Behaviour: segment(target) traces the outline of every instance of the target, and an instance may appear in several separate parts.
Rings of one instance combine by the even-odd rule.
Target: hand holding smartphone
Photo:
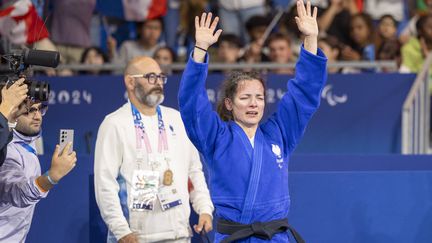
[[[72,144],[68,152],[68,154],[71,154],[73,151],[74,129],[62,129],[60,130],[59,139],[59,149],[60,153],[62,152],[66,145],[70,142]]]

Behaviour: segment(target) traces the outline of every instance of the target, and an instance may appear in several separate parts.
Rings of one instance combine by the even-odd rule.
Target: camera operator
[[[13,140],[8,145],[7,155],[4,163],[0,170],[0,242],[25,242],[30,226],[36,203],[43,198],[47,196],[49,190],[56,184],[75,167],[77,161],[75,152],[69,152],[71,148],[70,142],[61,152],[57,144],[53,155],[50,169],[43,175],[41,175],[41,169],[35,148],[35,141],[40,135],[41,131],[42,119],[47,110],[47,105],[39,102],[33,104],[24,114],[18,117],[16,127],[13,131]]]
[[[24,101],[27,96],[28,88],[26,84],[23,84],[25,78],[21,78],[14,83],[9,88],[5,85],[1,91],[0,116],[0,167],[3,163],[7,152],[7,145],[12,139],[12,135],[11,130],[15,125],[16,120],[22,113],[26,111],[26,107]]]

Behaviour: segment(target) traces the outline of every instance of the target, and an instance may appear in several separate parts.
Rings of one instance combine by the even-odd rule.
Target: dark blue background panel
[[[416,75],[392,74],[356,74],[354,75],[330,75],[321,100],[321,106],[312,119],[301,142],[297,148],[296,153],[393,153],[400,153],[401,113],[401,107]],[[92,154],[99,125],[106,115],[120,107],[126,100],[123,76],[78,76],[76,77],[40,77],[50,82],[52,90],[49,110],[44,119],[43,133],[46,151],[51,153],[58,140],[58,131],[63,128],[75,129],[75,148],[79,154]],[[278,102],[286,90],[286,81],[289,76],[281,75],[268,75],[266,116],[274,111]],[[177,108],[177,95],[180,75],[173,75],[169,79],[165,89],[165,105]],[[218,95],[218,88],[224,77],[216,74],[208,77],[208,92],[210,100],[215,102]]]
[[[366,155],[295,155],[290,160],[290,185],[292,206],[290,210],[289,221],[295,226],[308,242],[321,243],[338,243],[355,242],[381,243],[385,242],[400,243],[412,242],[421,243],[430,243],[432,238],[432,156]],[[27,242],[70,243],[104,242],[106,229],[99,215],[92,190],[93,156],[79,156],[77,167],[50,192],[47,198],[38,203]],[[50,156],[41,156],[43,171],[48,168]]]

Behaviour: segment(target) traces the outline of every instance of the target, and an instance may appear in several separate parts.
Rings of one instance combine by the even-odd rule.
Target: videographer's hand
[[[19,106],[23,103],[27,96],[28,89],[27,85],[23,83],[25,79],[24,78],[20,78],[13,84],[8,88],[5,85],[1,91],[2,96],[2,100],[0,106],[0,111],[8,120],[13,122],[17,118],[17,114]]]
[[[71,143],[68,143],[61,152],[60,150],[59,152],[59,145],[56,145],[56,147],[52,158],[51,167],[49,171],[49,177],[56,182],[60,181],[63,177],[69,173],[76,165],[77,158],[76,157],[76,153],[74,150],[72,153],[68,154],[68,152],[72,145]]]

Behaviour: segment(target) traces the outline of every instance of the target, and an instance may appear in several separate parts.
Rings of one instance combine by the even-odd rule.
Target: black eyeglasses
[[[155,73],[147,73],[149,74],[144,74],[130,75],[131,77],[138,78],[146,78],[150,85],[151,84],[156,84],[157,80],[160,80],[164,83],[162,84],[166,84],[167,82],[168,77],[167,76],[163,74],[159,74],[159,75]]]
[[[40,112],[41,116],[44,116],[46,114],[48,107],[49,106],[45,104],[41,104],[41,105],[38,106],[40,107],[31,107],[27,110],[28,111],[24,113],[24,115],[29,116],[30,116],[34,117],[37,112]]]

